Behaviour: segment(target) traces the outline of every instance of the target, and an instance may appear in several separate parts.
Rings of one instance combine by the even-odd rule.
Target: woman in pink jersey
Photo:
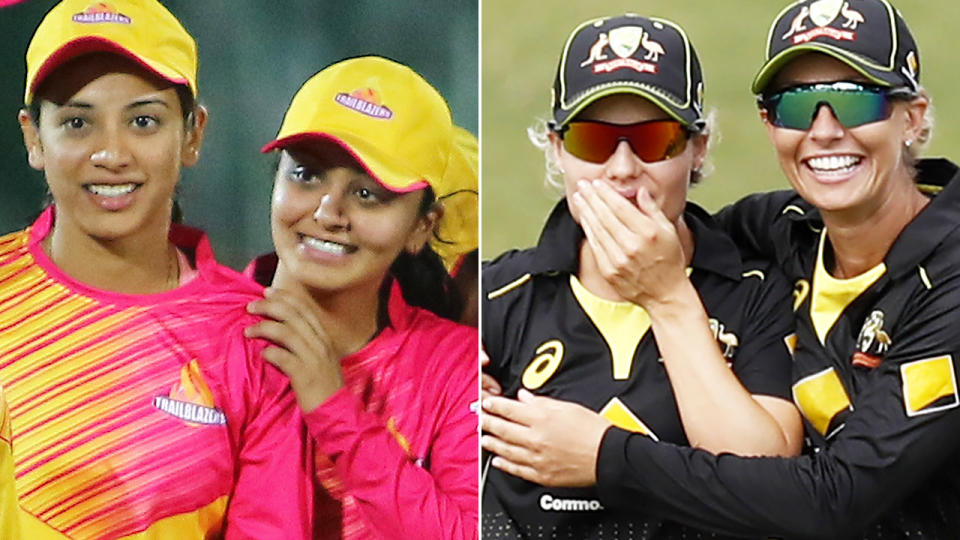
[[[286,378],[259,355],[266,343],[245,338],[242,330],[257,320],[243,309],[260,291],[239,274],[217,264],[202,232],[171,224],[172,200],[182,167],[197,163],[208,113],[196,103],[197,50],[193,39],[158,1],[148,0],[100,2],[65,0],[52,9],[37,28],[27,52],[26,107],[18,114],[30,165],[44,174],[53,202],[30,228],[0,237],[0,393],[10,407],[0,424],[0,473],[15,477],[0,493],[0,538],[21,539],[303,539],[311,537],[312,476],[298,410]]]
[[[289,375],[315,446],[319,503],[316,518],[318,538],[477,538],[477,331],[452,322],[460,313],[454,287],[435,250],[450,257],[476,248],[476,141],[452,123],[447,104],[434,88],[407,67],[379,57],[360,57],[333,64],[306,82],[292,101],[278,135],[263,151],[280,150],[272,204],[272,233],[277,255],[259,258],[249,270],[266,286],[265,299],[251,304],[250,311],[273,319],[250,328],[248,335],[266,338],[278,345],[265,350],[264,357]]]

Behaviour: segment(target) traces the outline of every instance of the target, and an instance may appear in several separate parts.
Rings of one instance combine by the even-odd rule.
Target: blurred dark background
[[[211,112],[200,164],[184,171],[179,190],[186,223],[206,230],[220,261],[239,269],[257,254],[270,250],[269,203],[274,157],[260,154],[258,149],[275,135],[290,99],[303,82],[325,66],[346,57],[377,53],[407,64],[433,84],[450,104],[455,122],[476,134],[478,125],[478,0],[355,0],[348,2],[305,0],[161,0],[197,40],[199,51],[199,99]],[[35,27],[56,2],[51,0],[27,0],[0,10],[0,142],[6,154],[0,161],[0,234],[23,228],[39,213],[45,189],[42,174],[28,167],[16,117],[24,91],[26,49]]]

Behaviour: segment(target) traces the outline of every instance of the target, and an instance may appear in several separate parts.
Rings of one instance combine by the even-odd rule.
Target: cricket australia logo
[[[858,25],[865,22],[863,14],[851,8],[849,2],[842,0],[819,0],[807,6],[803,6],[800,11],[793,19],[788,30],[780,39],[784,40],[791,39],[793,44],[804,43],[819,37],[828,37],[838,41],[852,41],[856,39],[856,29]],[[839,28],[829,26],[842,16],[844,20]],[[807,21],[814,23],[814,27],[807,27]]]
[[[193,360],[181,369],[180,380],[172,386],[167,396],[155,396],[153,402],[154,407],[163,412],[185,421],[191,426],[210,425],[226,425],[226,419],[223,411],[215,406],[212,393],[203,378],[197,360]]]
[[[878,366],[892,343],[889,334],[883,330],[884,320],[884,313],[879,310],[873,310],[865,321],[857,338],[857,349],[854,353],[851,360],[853,365],[872,369]]]
[[[608,32],[601,32],[596,41],[590,48],[589,56],[579,66],[583,68],[591,65],[594,73],[605,73],[624,68],[632,69],[640,73],[657,73],[659,57],[667,53],[662,44],[652,38],[649,32],[639,26],[624,26],[612,29]],[[645,53],[641,60],[633,56],[641,47]],[[612,58],[605,53],[608,48],[617,58]],[[663,25],[657,22],[653,25],[658,29],[663,29]]]
[[[739,341],[737,337],[734,333],[726,331],[724,324],[711,317],[708,322],[711,331],[714,337],[718,341],[724,359],[729,363],[732,359],[736,349],[739,345]]]

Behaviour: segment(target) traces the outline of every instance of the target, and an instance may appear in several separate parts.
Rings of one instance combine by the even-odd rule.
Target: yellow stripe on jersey
[[[886,271],[885,264],[882,263],[855,277],[847,279],[838,279],[831,276],[824,266],[823,255],[824,249],[827,239],[825,228],[821,235],[812,286],[812,297],[810,305],[810,316],[820,343],[824,344],[827,335],[848,305],[880,278]]]
[[[521,286],[531,279],[532,275],[528,273],[515,280],[487,294],[488,300],[492,300],[509,292]]]
[[[579,281],[574,274],[570,274],[570,286],[578,302],[593,322],[605,340],[611,352],[614,380],[624,380],[629,378],[634,355],[637,347],[650,327],[650,319],[648,314],[641,306],[628,302],[615,302],[601,298],[588,291]]]
[[[11,430],[7,402],[3,393],[2,387],[0,387],[0,538],[7,539],[23,538],[19,530],[17,517],[18,513],[18,501],[15,489],[14,461],[10,444],[11,438]]]
[[[950,355],[937,357],[908,362],[901,365],[902,387],[904,401],[907,415],[914,416],[936,412],[952,408],[958,406],[958,397],[956,379],[953,363]]]
[[[625,430],[634,432],[649,436],[654,440],[659,440],[653,431],[644,423],[617,397],[613,397],[602,409],[599,414],[611,422],[616,426]]]
[[[792,388],[793,399],[803,415],[818,432],[825,436],[831,428],[831,422],[840,413],[851,409],[851,403],[847,392],[834,368],[830,367],[822,371],[806,377],[795,383]]]
[[[145,531],[119,538],[118,540],[196,539],[212,540],[221,537],[220,524],[224,521],[229,496],[222,496],[211,503],[195,511],[168,517],[152,523]],[[20,524],[23,536],[2,536],[2,538],[19,538],[35,540],[93,540],[102,536],[99,532],[83,532],[68,536],[58,531],[26,512],[20,512]]]

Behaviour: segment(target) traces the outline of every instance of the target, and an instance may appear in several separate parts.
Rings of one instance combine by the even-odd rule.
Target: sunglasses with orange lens
[[[678,155],[684,151],[690,132],[680,122],[673,120],[656,120],[630,124],[616,124],[599,121],[585,120],[571,122],[557,131],[567,152],[580,159],[594,163],[604,163],[613,155],[620,141],[627,141],[635,155],[645,162],[650,163],[669,159]]]

